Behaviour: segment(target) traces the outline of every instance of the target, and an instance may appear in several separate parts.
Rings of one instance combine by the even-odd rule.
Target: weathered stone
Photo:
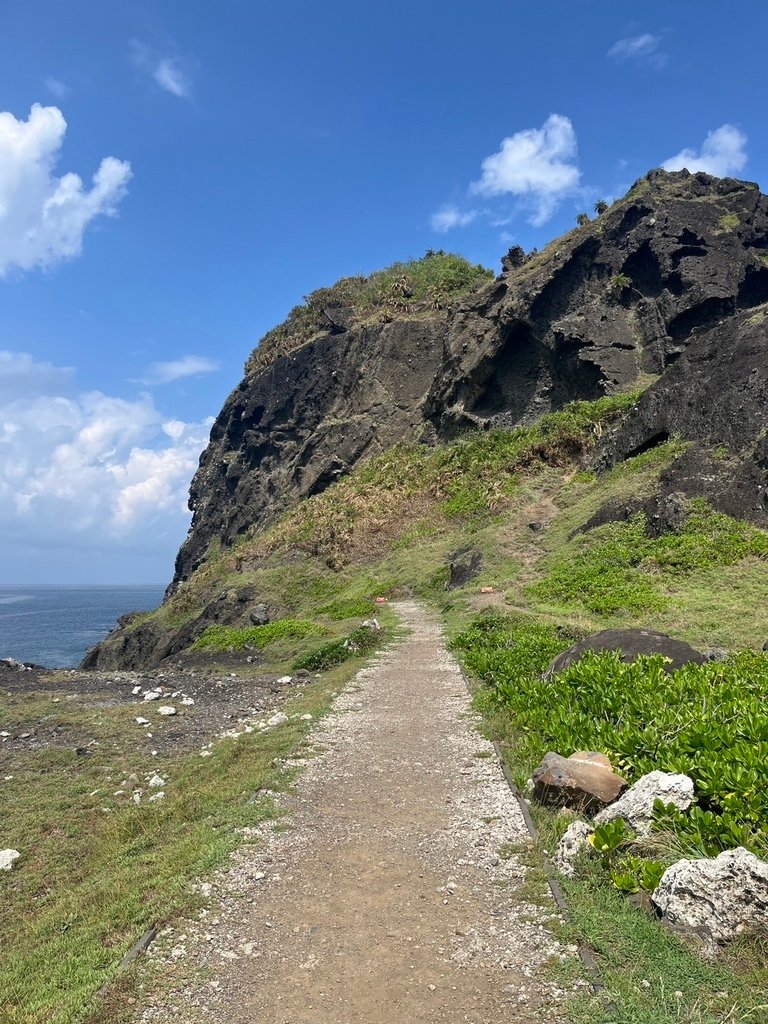
[[[177,709],[173,706],[167,705],[158,707],[158,714],[165,717],[169,717],[173,716],[177,714]]]
[[[533,797],[542,803],[575,807],[584,811],[593,811],[613,802],[626,786],[626,780],[614,773],[608,760],[604,755],[591,752],[578,752],[567,758],[550,751],[532,775]]]
[[[635,783],[617,800],[596,815],[594,820],[596,824],[602,824],[622,817],[639,835],[647,835],[652,828],[654,803],[658,800],[676,807],[680,810],[685,810],[692,804],[694,797],[694,784],[687,775],[654,771],[643,776]]]
[[[474,545],[469,545],[456,550],[449,556],[448,561],[450,575],[446,586],[446,590],[452,590],[468,584],[478,577],[483,565],[483,557],[481,551]]]
[[[651,898],[665,918],[675,926],[693,930],[706,929],[719,944],[728,941],[743,933],[768,927],[768,863],[759,859],[742,847],[724,852],[713,859],[693,860],[682,859],[668,868]]]
[[[0,850],[0,870],[11,870],[13,867],[15,862],[20,856],[20,852],[14,849],[8,848],[9,849]]]
[[[670,671],[688,663],[702,664],[707,658],[688,644],[674,639],[664,634],[642,629],[633,629],[605,630],[585,638],[564,651],[553,660],[544,674],[544,678],[548,679],[572,665],[588,651],[617,651],[621,653],[621,660],[626,663],[630,663],[640,656],[659,654],[668,659],[666,670]]]
[[[553,862],[558,871],[565,876],[572,877],[575,873],[575,863],[579,855],[588,845],[588,839],[593,830],[588,823],[579,820],[571,823],[561,838],[553,858]]]
[[[251,611],[249,617],[252,624],[256,626],[260,626],[267,625],[270,621],[269,607],[264,603],[260,603]]]

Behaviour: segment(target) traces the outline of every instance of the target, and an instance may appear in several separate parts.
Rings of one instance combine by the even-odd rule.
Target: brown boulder
[[[608,758],[598,752],[577,752],[566,758],[554,752],[549,752],[533,774],[533,796],[538,802],[574,807],[584,812],[593,812],[614,801],[626,787],[626,781],[614,772]]]

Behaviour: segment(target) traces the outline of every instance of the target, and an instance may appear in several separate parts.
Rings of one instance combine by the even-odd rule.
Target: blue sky
[[[258,338],[308,292],[345,274],[365,272],[440,245],[494,267],[511,243],[540,247],[600,197],[617,197],[650,168],[667,162],[768,183],[765,64],[760,47],[768,32],[765,0],[730,4],[727,19],[719,6],[688,2],[634,5],[568,0],[522,4],[519,0],[357,3],[180,2],[11,0],[3,8],[0,44],[0,582],[165,582],[189,519],[184,509],[187,486],[210,425]]]

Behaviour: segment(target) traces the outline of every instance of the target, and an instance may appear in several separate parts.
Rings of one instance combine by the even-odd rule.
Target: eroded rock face
[[[626,786],[626,781],[614,772],[607,757],[597,752],[577,752],[566,758],[557,753],[549,752],[532,775],[534,798],[542,803],[572,807],[582,811],[592,812],[614,801]]]
[[[502,276],[475,291],[454,309],[425,320],[398,319],[389,324],[332,329],[245,378],[228,399],[215,425],[191,488],[192,529],[178,556],[175,584],[191,575],[214,538],[226,545],[254,524],[260,525],[300,497],[319,492],[365,458],[433,424],[444,438],[467,428],[528,423],[572,400],[594,398],[635,381],[640,373],[663,374],[688,351],[694,333],[768,301],[768,201],[755,184],[685,172],[655,171],[637,183],[628,196],[600,217],[528,257],[517,248],[504,259]],[[701,423],[695,417],[681,425],[697,431]],[[735,410],[722,406],[730,424]],[[628,448],[617,440],[616,454]]]
[[[671,924],[694,931],[704,929],[719,943],[726,942],[745,932],[768,927],[768,864],[743,848],[722,852],[715,859],[693,860],[681,860],[667,869],[652,897],[652,901]]]
[[[626,791],[621,797],[595,816],[594,823],[599,825],[621,818],[640,836],[649,834],[652,827],[655,800],[660,800],[666,805],[673,805],[680,810],[687,810],[694,801],[694,783],[687,775],[654,771],[643,776]]]
[[[630,663],[642,655],[661,655],[668,659],[665,671],[671,671],[689,663],[701,664],[707,661],[706,656],[686,643],[672,638],[667,635],[643,629],[623,629],[619,630],[605,630],[592,635],[578,642],[557,656],[550,664],[544,674],[544,678],[549,679],[575,663],[588,651],[616,651],[621,653],[621,662]]]
[[[698,442],[662,474],[658,497],[627,510],[627,515],[641,509],[647,512],[649,523],[660,531],[676,528],[671,501],[701,496],[716,508],[737,517],[750,519],[765,529],[768,523],[768,303],[740,313],[707,331],[692,335],[682,356],[643,395],[618,426],[600,444],[594,462],[596,469],[604,470],[629,457],[645,451],[674,436]],[[768,260],[761,271],[756,271],[768,286]]]
[[[227,547],[253,527],[265,525],[302,497],[319,493],[362,461],[404,439],[448,439],[466,429],[527,424],[573,400],[598,398],[650,375],[660,375],[615,432],[603,439],[594,460],[599,471],[676,435],[697,443],[666,471],[649,517],[658,529],[673,528],[679,512],[667,500],[670,495],[707,497],[716,507],[767,526],[768,424],[766,328],[768,309],[768,200],[754,184],[697,173],[653,171],[602,216],[555,241],[540,253],[509,252],[498,279],[483,285],[451,309],[383,324],[354,324],[343,310],[333,311],[327,332],[248,374],[229,397],[214,426],[190,490],[191,529],[178,555],[172,591],[201,565],[211,544]],[[168,634],[154,623],[124,626],[105,642],[111,653],[90,655],[86,666],[131,667],[154,664],[192,642],[203,623],[199,617]]]
[[[768,267],[764,260],[768,239],[768,201],[754,184],[684,172],[654,171],[635,185],[628,196],[595,221],[569,233],[523,263],[514,260],[496,282],[485,286],[462,304],[450,321],[446,357],[432,390],[427,410],[444,437],[467,427],[531,422],[571,399],[594,398],[635,380],[639,372],[661,375],[686,352],[694,333],[768,301]]]
[[[177,557],[175,582],[186,579],[202,560],[212,539],[228,545],[251,526],[263,524],[297,499],[320,492],[364,459],[415,433],[424,420],[420,409],[442,358],[446,319],[441,313],[428,320],[401,320],[383,325],[364,326],[321,336],[244,379],[228,398],[212,429],[210,441],[191,486],[189,503],[194,515],[190,531]]]

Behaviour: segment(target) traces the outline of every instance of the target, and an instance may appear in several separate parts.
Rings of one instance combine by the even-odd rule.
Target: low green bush
[[[231,649],[238,651],[249,648],[260,650],[280,640],[297,640],[312,636],[321,636],[326,632],[324,627],[308,620],[280,619],[265,625],[239,628],[217,625],[210,626],[193,644],[192,649],[196,651],[225,651]]]
[[[540,675],[553,656],[568,645],[554,628],[524,620],[498,617],[478,622],[454,641],[469,668],[488,684],[482,698],[510,716],[518,741],[518,755],[532,768],[548,749],[567,755],[577,750],[601,750],[631,782],[651,770],[686,773],[695,781],[696,805],[687,813],[658,808],[658,827],[675,834],[681,850],[709,856],[738,844],[765,856],[768,851],[768,655],[744,650],[723,663],[690,664],[666,674],[662,656],[644,657],[626,665],[616,652],[588,653],[553,679],[544,682]]]
[[[369,654],[374,652],[381,644],[383,637],[383,631],[370,628],[366,626],[360,626],[345,637],[327,643],[314,651],[299,657],[293,664],[293,670],[305,669],[311,671],[322,671],[340,664],[350,658]]]
[[[665,589],[683,575],[720,566],[732,565],[748,557],[768,558],[768,533],[713,510],[704,501],[694,501],[682,530],[651,538],[645,532],[645,517],[640,513],[627,522],[613,522],[596,528],[576,538],[566,550],[550,560],[547,577],[529,588],[533,597],[580,605],[597,614],[659,610],[667,605]]]
[[[351,598],[345,599],[341,598],[319,609],[318,614],[326,616],[334,621],[338,621],[353,618],[365,618],[372,614],[375,606],[372,598]]]

